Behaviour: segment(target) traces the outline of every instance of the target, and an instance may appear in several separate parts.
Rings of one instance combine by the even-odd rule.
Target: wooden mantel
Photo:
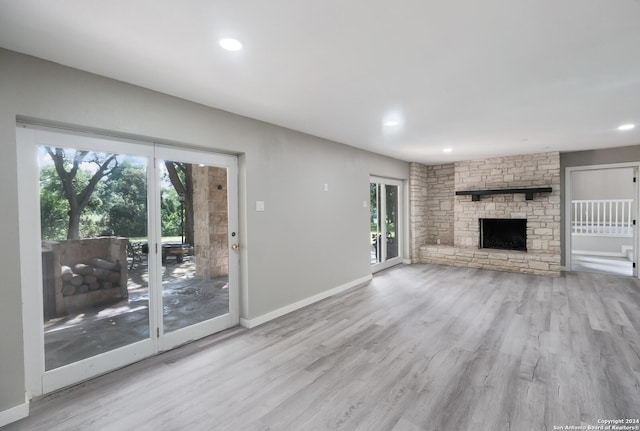
[[[468,195],[472,196],[472,201],[479,201],[481,196],[485,195],[508,194],[525,194],[525,200],[532,200],[534,193],[552,193],[552,187],[532,187],[530,188],[519,188],[497,189],[474,190],[464,191],[456,191],[455,194],[458,195]]]

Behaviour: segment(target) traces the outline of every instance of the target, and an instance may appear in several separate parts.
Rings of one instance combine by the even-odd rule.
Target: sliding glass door
[[[401,262],[401,205],[402,183],[394,180],[372,177],[370,184],[370,224],[371,244],[370,251],[372,268],[375,270],[382,269]]]
[[[44,331],[45,371],[61,367],[150,338],[149,297],[149,266],[130,261],[132,242],[148,240],[148,160],[143,153],[135,155],[117,151],[92,150],[88,141],[80,147],[42,145],[38,147],[39,162],[40,218]]]
[[[19,128],[18,137],[25,178],[19,185],[23,197],[20,205],[23,285],[38,286],[37,290],[24,289],[29,318],[25,348],[31,353],[27,367],[30,377],[30,394],[39,395],[131,363],[145,357],[238,324],[238,290],[237,177],[236,159],[230,156],[123,141],[72,133]],[[36,167],[28,160],[37,159]]]

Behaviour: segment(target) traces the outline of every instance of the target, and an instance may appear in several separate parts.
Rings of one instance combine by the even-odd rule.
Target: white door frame
[[[162,294],[160,253],[149,254],[149,338],[85,359],[51,370],[45,371],[44,342],[44,325],[42,291],[41,235],[40,221],[38,149],[41,144],[71,148],[83,148],[100,152],[110,151],[147,158],[147,203],[150,213],[148,232],[150,241],[160,241],[160,197],[155,159],[159,153],[167,159],[227,168],[228,176],[229,244],[239,243],[238,220],[238,180],[237,157],[198,150],[182,149],[146,142],[115,137],[111,138],[82,132],[21,124],[16,127],[18,169],[22,173],[18,180],[21,290],[22,288],[26,395],[28,399],[65,387],[127,365],[189,341],[194,340],[239,323],[239,254],[237,250],[229,249],[229,313],[164,335],[153,329],[162,327]],[[232,242],[231,232],[237,232]]]
[[[194,324],[165,334],[163,329],[163,319],[161,297],[162,291],[161,280],[157,280],[156,284],[160,289],[160,306],[153,309],[157,312],[155,320],[157,331],[160,335],[158,339],[158,351],[165,351],[190,341],[198,339],[222,330],[239,324],[239,249],[231,249],[231,244],[239,244],[238,219],[238,199],[237,180],[238,176],[237,157],[233,156],[197,150],[185,150],[158,144],[155,148],[156,165],[161,161],[176,161],[225,168],[227,173],[228,220],[229,268],[229,313],[215,318]],[[156,193],[154,201],[156,219],[154,223],[157,227],[157,232],[160,233],[160,193]],[[161,253],[155,253],[156,268],[161,268]],[[160,249],[159,243],[156,249]],[[160,238],[159,234],[156,239]]]
[[[565,267],[567,271],[572,271],[572,228],[571,224],[572,220],[572,208],[571,204],[572,200],[571,177],[573,172],[625,168],[633,168],[636,179],[640,173],[640,162],[630,162],[628,163],[617,163],[566,167],[565,170],[565,263]],[[633,227],[633,261],[634,265],[633,272],[633,277],[638,277],[638,264],[639,260],[638,256],[639,244],[638,225]],[[634,200],[633,204],[636,220],[640,214],[638,181],[634,185]]]
[[[407,229],[405,217],[405,192],[404,181],[371,175],[370,177],[369,184],[374,183],[388,185],[397,186],[398,191],[397,222],[398,256],[390,259],[387,259],[382,262],[371,265],[372,273],[374,273],[382,270],[405,262],[404,255],[405,251],[406,235]],[[386,196],[383,192],[379,198],[381,200],[379,204],[380,208],[386,208]],[[382,241],[382,249],[382,256],[386,256],[386,242]],[[370,211],[368,216],[370,224]],[[381,213],[377,216],[381,217]]]

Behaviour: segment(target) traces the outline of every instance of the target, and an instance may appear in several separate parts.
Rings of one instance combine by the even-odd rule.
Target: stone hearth
[[[560,162],[559,153],[552,152],[463,162],[448,165],[430,166],[412,163],[410,191],[411,205],[411,251],[412,261],[543,275],[558,276],[560,265]],[[480,222],[482,218],[526,219],[526,251],[480,249]],[[470,196],[455,196],[456,191],[488,189],[525,188],[528,187],[552,187],[552,193],[536,193],[530,201],[522,194],[488,195],[474,202]]]

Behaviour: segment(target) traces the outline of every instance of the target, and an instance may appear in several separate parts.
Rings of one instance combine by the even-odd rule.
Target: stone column
[[[194,166],[192,172],[194,196],[193,195],[194,217],[194,252],[196,271],[196,276],[206,279],[211,278],[210,268],[211,252],[209,233],[210,228],[209,223],[209,205],[208,201],[209,195],[209,186],[208,177],[210,168],[198,166]]]
[[[210,273],[212,277],[223,277],[228,276],[228,263],[229,255],[228,232],[228,210],[227,169],[210,167],[208,180],[209,184],[209,243],[211,247]]]
[[[196,265],[196,275],[203,278],[212,278],[228,276],[228,230],[227,171],[223,168],[194,166],[193,172],[194,192],[194,221],[195,239],[194,250]]]

